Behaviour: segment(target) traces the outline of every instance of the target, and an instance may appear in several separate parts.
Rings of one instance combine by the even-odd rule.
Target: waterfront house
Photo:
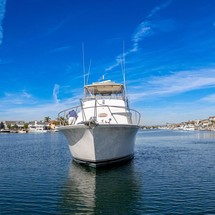
[[[55,120],[50,120],[48,124],[48,125],[52,131],[53,130],[56,128],[56,124],[57,124],[59,123]]]
[[[209,119],[203,119],[205,120],[200,120],[199,125],[199,129],[201,130],[208,129],[209,123]]]
[[[43,131],[47,131],[48,125],[48,124],[42,121],[37,122],[39,121],[31,121],[30,123],[29,121],[28,129],[29,127],[29,132],[36,132]]]
[[[19,129],[23,129],[24,127],[25,122],[23,121],[5,121],[4,124],[6,129],[11,128],[17,127],[15,128]]]
[[[210,118],[209,116],[209,121],[212,122],[214,122],[215,124],[215,116],[211,116]]]

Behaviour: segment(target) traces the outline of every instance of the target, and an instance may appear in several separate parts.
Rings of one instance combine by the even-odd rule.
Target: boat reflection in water
[[[137,205],[137,202],[140,201],[140,190],[137,179],[135,176],[133,169],[133,162],[122,166],[119,168],[100,169],[96,169],[88,168],[79,164],[73,162],[71,166],[69,171],[68,180],[63,190],[62,196],[62,201],[60,205],[60,212],[63,214],[129,214],[131,213],[135,214],[135,210],[134,205]]]

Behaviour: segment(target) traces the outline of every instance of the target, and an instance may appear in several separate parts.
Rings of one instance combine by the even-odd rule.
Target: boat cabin
[[[74,124],[82,124],[88,122],[94,121],[99,124],[133,124],[134,120],[139,123],[140,114],[135,111],[130,109],[128,103],[125,93],[125,88],[123,84],[116,83],[109,80],[105,81],[95,82],[89,85],[84,85],[84,97],[80,101],[80,105],[65,110],[59,113],[58,116],[62,113],[64,113],[64,118],[67,119],[68,113],[70,110],[74,109],[78,116]],[[66,124],[65,122],[62,123]]]
[[[90,85],[86,85],[84,88],[85,99],[86,98],[98,97],[97,98],[101,97],[118,98],[125,99],[125,92],[124,87],[122,84],[118,84],[109,80],[108,81],[98,82],[96,82]]]

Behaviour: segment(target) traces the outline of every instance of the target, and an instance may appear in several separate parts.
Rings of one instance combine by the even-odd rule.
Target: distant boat
[[[27,133],[27,130],[21,129],[23,130],[18,130],[18,133]]]
[[[124,84],[115,83],[109,80],[107,81],[97,82],[90,85],[84,85],[84,98],[80,100],[80,105],[61,111],[57,116],[62,119],[61,126],[57,129],[65,135],[69,143],[69,147],[73,158],[77,162],[86,164],[95,167],[124,161],[132,159],[134,155],[134,149],[136,134],[139,128],[140,118],[140,113],[129,108],[127,98],[125,94],[125,88]],[[77,119],[74,124],[68,126],[68,112],[74,109],[77,113]]]
[[[10,130],[8,129],[2,129],[1,128],[0,133],[10,133]]]

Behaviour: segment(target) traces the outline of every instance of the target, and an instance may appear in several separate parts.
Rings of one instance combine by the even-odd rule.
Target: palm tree
[[[67,120],[65,119],[66,118],[61,116],[57,118],[57,122],[58,121],[60,125],[66,125],[67,124]]]
[[[44,117],[44,122],[48,122],[52,119],[48,116]]]
[[[30,124],[26,123],[24,125],[24,129],[27,130],[28,129],[28,125]]]

